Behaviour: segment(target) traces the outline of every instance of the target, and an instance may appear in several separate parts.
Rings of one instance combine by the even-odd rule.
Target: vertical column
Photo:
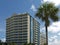
[[[28,18],[28,24],[27,35],[28,35],[27,38],[27,43],[30,43],[30,16],[28,15],[27,14]]]

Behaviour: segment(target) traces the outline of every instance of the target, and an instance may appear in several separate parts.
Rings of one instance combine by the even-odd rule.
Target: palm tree
[[[43,22],[45,22],[46,36],[46,44],[48,45],[48,27],[50,23],[50,21],[58,21],[58,19],[59,19],[57,14],[59,10],[54,4],[55,3],[48,2],[44,2],[38,9],[36,15],[35,16],[41,20]]]

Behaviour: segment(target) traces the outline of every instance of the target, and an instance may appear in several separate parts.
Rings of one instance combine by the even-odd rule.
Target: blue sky
[[[31,16],[32,14],[33,18],[36,11],[36,8],[39,6],[41,1],[39,0],[0,0],[0,39],[4,40],[6,35],[5,36],[6,31],[5,33],[6,29],[6,18],[7,18],[15,13],[18,13],[16,14],[21,13],[27,12],[30,13]]]
[[[5,40],[5,36],[7,35],[5,35],[6,31],[5,33],[6,29],[6,18],[7,18],[15,13],[18,13],[16,14],[21,13],[27,12],[30,13],[31,16],[34,17],[35,13],[41,2],[40,0],[0,0],[0,39]],[[58,22],[52,22],[50,26],[48,27],[49,37],[49,45],[60,45],[60,21],[56,21]],[[46,1],[54,2],[55,4],[56,5],[60,5],[60,1],[58,0],[43,0]],[[40,30],[43,30],[41,31],[46,30],[43,28],[45,28],[40,21],[41,25]],[[60,12],[59,11],[59,13],[60,13]]]

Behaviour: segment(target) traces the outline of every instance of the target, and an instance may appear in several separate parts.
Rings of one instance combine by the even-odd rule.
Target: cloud
[[[48,28],[48,32],[55,33],[60,32],[60,21],[56,22],[53,22]],[[45,28],[44,26],[41,30],[43,30],[41,31],[45,30]]]
[[[49,40],[49,42],[51,42],[55,41],[55,38],[56,40],[58,36],[56,35],[54,35],[48,38]]]
[[[6,42],[6,38],[2,38],[2,40],[1,38],[2,42]]]
[[[60,31],[60,21],[56,22],[54,22],[48,27],[48,31],[54,33],[56,33]]]
[[[6,34],[5,36],[6,31],[5,33],[6,30],[3,28],[4,29],[0,29],[0,38],[2,41],[3,42],[7,41],[6,40],[5,38]]]
[[[55,39],[54,41],[49,43],[49,45],[60,45],[60,40]]]
[[[55,35],[49,38],[52,40],[53,41],[59,36]]]
[[[55,37],[54,37],[50,39],[54,40],[50,42],[49,41],[49,45],[60,45],[60,40],[59,40]]]
[[[36,11],[36,9],[35,5],[32,4],[31,8],[29,8],[33,11]]]
[[[56,35],[49,37],[49,42],[50,40],[49,45],[60,45],[60,40],[59,40],[57,35]]]
[[[55,5],[59,5],[60,4],[60,0],[44,0],[44,2],[49,1],[55,3]]]
[[[52,43],[53,39],[49,37],[48,39],[50,43],[51,41]]]
[[[60,33],[57,34],[60,36]]]

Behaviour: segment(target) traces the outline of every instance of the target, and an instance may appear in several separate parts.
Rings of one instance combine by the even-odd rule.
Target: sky
[[[5,39],[6,41],[5,37],[6,39],[6,18],[7,18],[16,13],[19,14],[19,13],[23,13],[28,12],[33,18],[34,16],[34,15],[37,9],[35,9],[39,7],[37,6],[39,6],[41,1],[39,0],[0,0],[0,39],[4,41]]]
[[[3,41],[7,40],[5,39],[6,37],[6,31],[5,33],[6,29],[6,18],[7,18],[14,14],[14,13],[18,13],[16,14],[21,13],[28,12],[33,18],[35,14],[37,10],[37,9],[41,4],[40,5],[41,1],[39,0],[0,0],[0,39]],[[56,21],[58,22],[52,22],[50,26],[48,27],[48,31],[49,35],[48,33],[49,41],[49,45],[60,45],[60,21]],[[60,6],[60,1],[58,0],[44,0],[44,2],[47,1],[54,2],[56,6]],[[41,26],[40,30],[44,31],[45,29],[45,27],[41,25],[43,24],[41,23],[40,22]]]

